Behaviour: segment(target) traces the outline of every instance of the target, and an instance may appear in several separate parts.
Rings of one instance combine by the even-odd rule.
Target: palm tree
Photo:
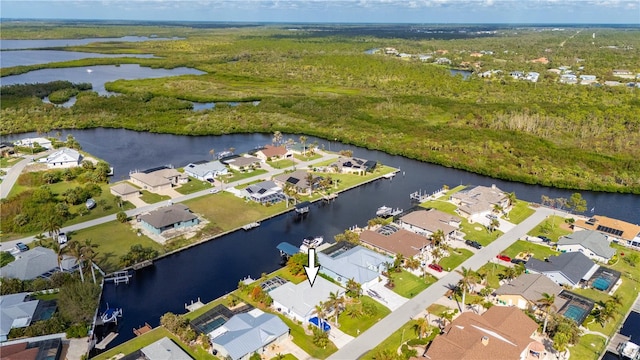
[[[510,280],[514,279],[517,275],[517,270],[513,267],[507,267],[504,271],[504,277],[509,280]]]
[[[447,323],[448,322],[446,321],[451,322],[455,313],[451,310],[449,310],[441,314],[441,316],[442,328],[444,329],[446,327]]]
[[[433,233],[431,237],[432,237],[432,239],[434,246],[438,246],[445,240],[445,236],[444,232],[440,229],[439,229]]]
[[[314,310],[314,314],[318,317],[318,322],[320,329],[324,331],[324,324],[326,321],[327,313],[325,309],[325,303],[321,302],[315,306],[313,312]]]
[[[497,215],[498,214],[502,213],[504,209],[501,205],[497,204],[494,204],[493,209],[493,213],[494,211]]]
[[[303,146],[303,156],[307,155],[306,154],[306,148],[305,146],[308,138],[305,136],[300,136],[300,138],[299,139]]]
[[[429,325],[426,319],[424,318],[418,318],[414,324],[412,326],[418,335],[419,339],[422,339],[423,336],[426,335],[427,330],[429,329]]]
[[[95,285],[96,281],[95,270],[93,266],[94,264],[93,262],[98,253],[93,249],[99,246],[97,244],[93,244],[91,239],[86,239],[84,244],[82,245],[81,249],[82,255],[89,263],[94,283]]]
[[[438,259],[442,256],[442,252],[441,252],[440,248],[436,247],[434,247],[430,253],[434,260],[433,262],[436,263]]]
[[[57,241],[53,241],[51,244],[51,249],[56,253],[58,266],[61,272],[63,271],[62,262],[64,256],[65,250],[63,246]]]
[[[400,272],[405,260],[404,255],[400,253],[398,253],[395,258],[394,260],[393,267],[396,271],[396,272]]]
[[[499,219],[492,219],[489,226],[490,232],[492,232],[497,228],[498,228],[500,224],[498,220]]]
[[[76,258],[79,266],[79,270],[81,278],[81,281],[84,282],[83,267],[82,259],[83,253],[81,244],[77,241],[73,240],[69,242],[65,248],[66,252],[68,253],[75,258]]]
[[[50,237],[57,241],[57,236],[60,231],[62,223],[62,219],[54,213],[48,213],[41,222],[42,230],[48,233]]]
[[[515,192],[511,192],[507,194],[508,205],[507,206],[509,207],[515,204],[516,202],[516,196]]]
[[[347,281],[346,285],[346,289],[347,289],[349,294],[351,294],[351,297],[358,298],[362,293],[362,287],[360,283],[356,282],[354,278],[352,278]]]
[[[421,263],[420,260],[412,256],[406,260],[406,267],[410,269],[414,270],[419,268]]]
[[[546,293],[542,293],[542,298],[537,300],[537,304],[542,308],[544,309],[546,314],[543,326],[543,334],[545,334],[550,313],[551,308],[555,309],[557,307],[554,305],[555,299],[555,294],[549,294],[545,292]]]
[[[462,312],[465,308],[466,292],[468,291],[472,284],[474,284],[476,279],[475,274],[472,270],[468,268],[462,267],[461,270],[456,270],[462,277],[459,283],[459,286],[462,292]]]
[[[274,131],[273,139],[273,143],[276,147],[277,146],[281,143],[282,139],[282,133],[279,131]]]
[[[335,322],[337,325],[338,321],[338,317],[340,310],[340,308],[344,302],[344,299],[340,296],[339,296],[337,291],[335,292],[330,292],[329,297],[329,299],[323,304],[325,304],[325,308],[328,312],[331,309],[333,309],[333,313],[335,317]]]
[[[315,182],[316,179],[314,178],[313,173],[309,172],[306,176],[306,180],[309,187],[310,193],[311,194],[313,193]]]

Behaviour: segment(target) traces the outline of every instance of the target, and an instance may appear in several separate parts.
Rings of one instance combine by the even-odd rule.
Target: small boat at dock
[[[260,226],[260,223],[258,222],[253,222],[248,224],[247,224],[241,227],[245,230],[246,231],[247,231]]]
[[[120,308],[111,308],[109,307],[100,317],[100,318],[104,324],[105,323],[113,322],[117,323],[117,319],[122,316],[122,309]]]
[[[324,240],[322,236],[317,236],[313,237],[308,237],[304,238],[302,243],[300,247],[300,251],[303,252],[308,252],[308,249],[312,248],[316,248],[323,243]]]
[[[391,172],[391,173],[384,174],[382,177],[386,179],[392,179],[396,174],[395,172]]]
[[[627,341],[620,344],[618,349],[619,355],[622,359],[636,360],[640,360],[640,346],[630,341]]]
[[[402,213],[404,209],[400,209],[398,208],[394,209],[390,207],[384,206],[382,206],[378,208],[376,212],[376,216],[381,217],[389,217],[398,215]]]

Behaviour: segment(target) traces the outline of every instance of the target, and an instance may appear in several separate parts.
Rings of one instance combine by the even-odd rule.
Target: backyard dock
[[[190,304],[186,304],[185,302],[185,309],[189,311],[190,312],[194,311],[204,306],[204,302],[203,304],[198,296],[198,298],[196,302],[195,302],[192,300]]]
[[[621,344],[625,343],[630,340],[630,338],[626,336],[619,333],[617,333],[612,337],[607,346],[607,351],[617,355],[619,355],[619,348]]]
[[[258,222],[253,222],[248,224],[247,224],[243,226],[242,227],[243,230],[247,231],[260,226],[260,223]]]
[[[119,271],[112,274],[107,277],[103,278],[105,282],[112,282],[117,285],[121,283],[125,283],[128,284],[130,279],[132,275],[130,275],[128,271],[124,270],[126,271]]]
[[[133,265],[132,267],[134,270],[138,270],[149,266],[153,265],[153,260],[146,260],[141,262],[140,262]]]
[[[133,329],[133,333],[137,336],[140,336],[152,330],[152,328],[149,324],[145,322],[144,326],[142,326],[136,329],[136,328]]]
[[[100,350],[104,350],[109,343],[115,339],[118,335],[118,334],[119,333],[111,332],[101,341],[94,347]]]

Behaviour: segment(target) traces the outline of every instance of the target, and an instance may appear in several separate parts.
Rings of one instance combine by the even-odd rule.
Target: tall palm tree
[[[542,293],[542,298],[538,299],[537,303],[540,307],[544,309],[545,313],[545,318],[543,326],[543,334],[547,333],[546,332],[547,325],[550,312],[551,309],[555,309],[557,307],[554,305],[555,299],[555,294],[549,294],[545,292],[546,293]]]
[[[81,278],[81,281],[84,282],[83,268],[82,257],[83,255],[82,246],[77,240],[73,240],[69,242],[65,248],[66,252],[72,256],[77,260],[79,266],[79,270]]]
[[[514,279],[517,275],[517,270],[513,267],[507,267],[504,271],[504,277],[509,280],[510,280]]]
[[[459,283],[459,286],[462,292],[462,311],[464,312],[465,307],[466,307],[465,303],[466,299],[466,292],[468,291],[472,284],[475,284],[476,278],[475,273],[470,268],[461,267],[461,270],[456,270],[462,277]]]
[[[311,195],[313,192],[316,178],[312,175],[314,174],[310,172],[306,174],[306,180],[309,187],[310,193]]]
[[[432,239],[434,246],[438,246],[445,240],[445,236],[444,232],[440,229],[439,229],[433,233],[431,237],[432,237]]]
[[[515,204],[516,202],[516,196],[515,192],[511,192],[507,194],[508,206],[509,207]]]
[[[325,303],[321,302],[315,306],[313,311],[314,313],[318,318],[318,322],[320,329],[324,331],[324,324],[326,321],[327,313],[325,307]]]
[[[282,142],[282,133],[279,131],[274,131],[273,139],[273,143],[276,147],[277,146]]]
[[[354,278],[352,278],[347,281],[346,286],[348,292],[352,294],[354,298],[359,298],[362,293],[362,287],[360,283],[356,282]]]
[[[97,252],[93,249],[99,246],[97,244],[93,244],[91,239],[86,239],[84,244],[82,244],[81,249],[82,255],[89,263],[91,271],[94,284],[96,283],[95,269],[94,269],[93,265],[94,265],[93,261],[97,255]]]
[[[65,250],[63,246],[57,241],[53,241],[51,244],[51,249],[56,253],[58,266],[61,272],[63,271],[62,262],[64,256]]]
[[[306,136],[300,136],[300,138],[299,139],[303,146],[303,156],[307,155],[306,154],[306,143],[308,139]]]
[[[429,325],[426,319],[424,318],[418,318],[412,327],[416,332],[418,335],[419,339],[422,339],[424,335],[425,336],[428,329],[429,329]]]
[[[62,223],[62,219],[54,213],[50,212],[44,217],[41,223],[42,230],[48,233],[50,237],[57,241],[57,236],[60,231]]]
[[[340,296],[339,296],[337,291],[335,292],[330,292],[329,297],[329,299],[323,304],[325,304],[325,308],[328,312],[331,309],[333,309],[333,313],[335,317],[335,322],[337,325],[338,321],[338,317],[340,310],[340,308],[344,302],[344,299]]]
[[[444,330],[445,326],[446,328],[447,322],[451,322],[455,313],[451,310],[444,312],[441,316],[442,327]]]

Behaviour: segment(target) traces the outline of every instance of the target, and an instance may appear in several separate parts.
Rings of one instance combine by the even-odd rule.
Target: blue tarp
[[[300,253],[300,248],[287,242],[281,242],[281,243],[277,245],[277,249],[281,251],[290,256],[292,256],[298,253]]]
[[[309,319],[309,322],[318,327],[320,327],[318,323],[319,322],[318,317],[314,317]],[[332,328],[331,327],[326,321],[322,321],[323,327],[323,331],[327,332],[328,331]]]

